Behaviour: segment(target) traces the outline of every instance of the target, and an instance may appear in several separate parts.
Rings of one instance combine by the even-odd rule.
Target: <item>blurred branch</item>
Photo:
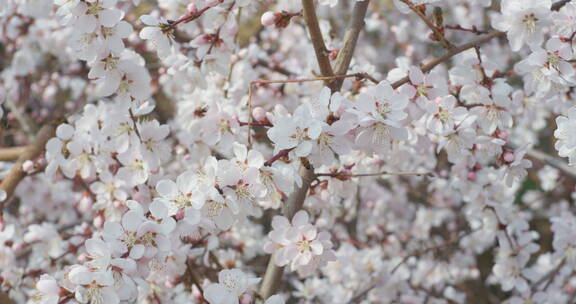
[[[30,146],[22,146],[18,147],[14,147],[0,148],[0,161],[14,161],[16,160],[24,153],[29,149],[30,149]]]
[[[0,189],[6,191],[7,196],[6,200],[0,203],[0,215],[4,208],[10,201],[15,189],[20,182],[27,174],[22,168],[25,161],[34,159],[42,153],[47,142],[51,138],[55,135],[56,126],[56,122],[52,122],[42,127],[36,136],[36,137],[30,148],[25,151],[18,159],[0,185]]]
[[[555,3],[551,6],[551,10],[558,10],[568,3],[572,1],[573,0],[562,0]]]
[[[26,115],[22,109],[20,109],[14,100],[9,97],[6,101],[7,106],[24,131],[30,136],[34,135],[38,131],[38,127],[34,121],[30,117]]]
[[[541,151],[533,149],[529,149],[525,154],[530,158],[551,166],[557,169],[573,178],[576,178],[576,168],[570,166],[563,161],[558,159],[551,155],[545,153]]]

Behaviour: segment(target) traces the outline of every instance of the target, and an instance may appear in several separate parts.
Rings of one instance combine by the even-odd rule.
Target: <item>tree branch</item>
[[[358,35],[364,25],[363,21],[369,4],[369,0],[365,0],[356,3],[353,10],[353,17],[345,36],[342,49],[347,51],[340,52],[336,60],[337,63],[334,70],[339,74],[345,74],[348,68],[356,46]],[[312,0],[302,0],[305,18],[316,53],[323,77],[334,75],[329,62],[321,33],[319,30],[318,21],[316,16],[314,4]],[[291,219],[296,212],[301,209],[309,189],[311,183],[316,177],[313,167],[301,166],[300,171],[303,180],[301,187],[297,187],[284,204],[282,212],[284,216]],[[263,278],[261,287],[259,293],[263,301],[277,292],[283,272],[283,268],[275,265],[271,255],[267,268]],[[333,92],[339,91],[343,82],[333,82],[330,87]]]
[[[369,1],[365,1],[356,4],[353,9],[350,23],[344,35],[343,39],[344,43],[342,47],[339,51],[336,60],[334,73],[337,75],[342,75],[346,73],[351,62],[358,39],[359,35],[365,24],[364,19],[366,15]],[[334,82],[334,88],[340,89],[343,83],[343,79]],[[377,83],[373,77],[367,76],[366,78],[373,82]]]
[[[488,34],[463,45],[452,49],[444,55],[438,58],[433,60],[421,67],[422,71],[425,73],[431,71],[435,67],[440,64],[448,60],[454,56],[467,50],[471,48],[477,47],[493,39],[493,38],[504,37],[507,33],[498,31],[493,31]],[[572,0],[562,0],[552,5],[551,10],[556,11],[563,7],[563,6],[568,3]],[[407,76],[393,83],[392,87],[396,89],[404,84],[409,82],[409,77]]]
[[[399,0],[408,6],[413,12],[417,14],[432,31],[437,40],[442,44],[442,46],[448,50],[453,49],[454,47],[445,37],[443,33],[439,30],[437,26],[433,24],[430,20],[425,14],[424,12],[414,5],[411,1],[407,0]]]
[[[495,38],[505,36],[505,32],[494,31],[484,36],[458,47],[452,49],[444,55],[431,61],[423,66],[421,68],[424,73],[431,71],[433,68],[442,63],[445,62],[454,56],[467,50],[476,47],[485,43]],[[404,84],[409,82],[409,77],[407,76],[393,83],[392,86],[394,88],[398,88]]]
[[[549,165],[559,170],[573,178],[576,178],[576,168],[570,166],[565,162],[554,157],[550,155],[540,151],[532,149],[530,149],[525,153],[530,159],[536,160]]]
[[[12,147],[4,148],[0,149],[0,161],[14,161],[18,159],[22,154],[30,148],[29,146],[22,146],[18,147]]]
[[[47,142],[51,138],[55,135],[56,126],[57,126],[56,122],[52,122],[42,127],[36,136],[36,137],[30,148],[23,153],[18,159],[0,185],[0,189],[6,191],[7,197],[5,201],[0,203],[0,214],[6,205],[8,205],[15,190],[20,181],[27,175],[22,167],[25,161],[34,159],[42,153]]]
[[[333,76],[334,74],[330,62],[328,55],[328,51],[324,43],[323,37],[320,29],[315,9],[314,0],[302,0],[303,11],[304,17],[316,55],[316,56],[322,76]]]

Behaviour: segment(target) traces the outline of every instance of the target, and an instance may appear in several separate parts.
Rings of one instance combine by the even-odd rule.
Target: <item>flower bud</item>
[[[503,156],[504,161],[510,163],[514,162],[515,158],[514,154],[510,152],[505,152]]]
[[[187,11],[191,14],[195,15],[198,11],[198,9],[195,3],[191,3],[187,5]]]
[[[507,140],[508,138],[508,133],[505,131],[503,131],[499,130],[497,134],[498,137],[503,140]]]
[[[23,163],[22,168],[22,170],[27,173],[31,173],[34,169],[34,165],[33,161],[29,160],[27,160]]]
[[[257,121],[263,121],[267,119],[266,115],[266,111],[261,107],[257,107],[252,110],[252,112],[253,118]]]
[[[274,26],[276,22],[276,17],[274,12],[268,11],[264,13],[261,18],[261,24],[264,26]]]

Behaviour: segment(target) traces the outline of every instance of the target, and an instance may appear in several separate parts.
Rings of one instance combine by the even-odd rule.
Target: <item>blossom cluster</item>
[[[286,1],[216,0],[169,1],[63,0],[0,0],[0,297],[18,303],[213,303],[468,303],[476,301],[511,303],[571,303],[576,295],[575,184],[576,144],[575,68],[576,2],[544,0],[396,0],[392,2],[320,0]],[[54,126],[54,133],[31,156],[40,126]]]

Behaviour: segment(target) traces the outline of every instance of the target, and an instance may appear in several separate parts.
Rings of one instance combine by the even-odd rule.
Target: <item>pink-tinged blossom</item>
[[[304,271],[311,273],[306,267],[312,263],[318,263],[318,265],[323,265],[317,258],[326,262],[334,260],[334,255],[331,250],[332,246],[330,239],[330,235],[326,232],[319,232],[315,226],[309,223],[309,214],[305,211],[299,211],[294,216],[291,223],[285,217],[279,216],[273,217],[272,226],[273,230],[269,234],[269,239],[264,246],[264,250],[269,253],[273,254],[276,265],[283,266],[290,264],[292,270]]]

